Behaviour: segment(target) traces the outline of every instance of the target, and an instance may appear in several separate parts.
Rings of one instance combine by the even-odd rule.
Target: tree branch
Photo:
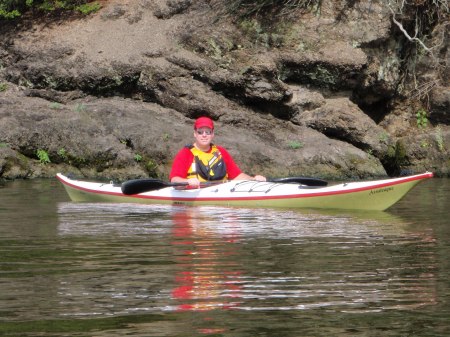
[[[408,40],[412,42],[414,41],[419,43],[424,49],[425,50],[430,53],[432,52],[432,48],[434,48],[435,47],[430,48],[425,45],[418,37],[417,39],[417,28],[414,37],[411,37],[400,22],[396,20],[396,15],[393,9],[389,6],[388,6],[392,14],[392,17],[393,21],[399,28]]]

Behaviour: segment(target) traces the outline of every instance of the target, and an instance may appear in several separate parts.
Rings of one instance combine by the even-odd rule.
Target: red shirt
[[[169,180],[177,176],[182,178],[186,178],[189,169],[194,160],[194,156],[190,149],[184,146],[177,154],[174,159],[169,177]],[[216,145],[220,152],[225,163],[227,169],[228,179],[232,180],[238,176],[242,172],[226,149],[220,146]]]

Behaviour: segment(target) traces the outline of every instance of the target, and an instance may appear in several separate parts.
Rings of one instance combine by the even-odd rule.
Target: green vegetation
[[[233,49],[233,43],[226,39],[221,39],[209,38],[205,45],[203,52],[207,55],[211,57],[220,67],[225,68],[229,67],[232,61],[230,57],[225,55]]]
[[[427,111],[422,108],[423,109],[419,109],[416,113],[416,120],[418,128],[426,128],[428,123],[427,112]]]
[[[101,5],[99,3],[95,2],[91,3],[88,3],[77,6],[75,9],[85,15],[96,12],[101,8]]]
[[[58,153],[58,154],[62,159],[66,160],[68,157],[67,158],[67,153],[65,149],[64,148],[60,148],[57,153]]]
[[[422,148],[427,148],[429,147],[429,143],[428,140],[425,139],[421,141],[420,146]]]
[[[302,142],[298,141],[290,141],[288,144],[288,146],[289,148],[294,150],[302,148],[305,145]]]
[[[14,7],[17,7],[16,1],[10,0],[0,0],[0,20],[1,18],[8,19],[13,19],[21,15],[21,13]]]
[[[158,164],[154,161],[150,159],[145,166],[145,168],[147,171],[150,177],[157,177],[158,175],[157,171],[158,167]]]
[[[277,48],[283,46],[285,43],[287,33],[289,29],[288,25],[284,24],[279,24],[274,27],[266,28],[256,19],[245,19],[240,22],[239,26],[242,31],[247,35],[252,44],[262,46],[267,48],[272,47]]]
[[[85,166],[88,161],[86,158],[82,157],[70,157],[72,158],[70,162],[68,163],[76,167],[80,167]]]
[[[167,142],[168,141],[170,140],[170,135],[168,133],[164,133],[162,137],[163,141]]]
[[[47,12],[59,10],[70,11],[76,11],[86,15],[98,11],[102,6],[96,1],[93,2],[89,0],[0,0],[0,19],[13,19],[18,17],[30,10]]]
[[[337,76],[330,71],[330,69],[328,69],[319,65],[315,66],[310,72],[307,72],[308,77],[314,82],[319,83],[329,84],[332,85],[337,84],[338,80]]]
[[[135,154],[134,159],[136,162],[141,162],[143,158],[142,155],[138,154]]]
[[[321,5],[323,0],[227,0],[216,4],[220,16],[227,16],[233,19],[237,25],[253,45],[261,46],[267,48],[279,48],[289,43],[296,43],[300,32],[296,32],[295,30],[299,23],[297,14],[300,12],[312,12],[316,13],[320,11]],[[238,44],[239,49],[244,47]]]
[[[440,152],[444,152],[445,150],[444,137],[443,139],[442,129],[439,127],[437,127],[436,130],[435,138],[438,149]]]
[[[47,151],[46,151],[42,149],[38,149],[36,152],[36,154],[41,164],[47,164],[51,162],[48,154]]]
[[[80,103],[79,103],[75,105],[74,110],[77,112],[81,112],[86,111],[86,106],[84,104]]]
[[[388,133],[384,131],[385,132],[383,132],[379,135],[379,139],[380,143],[384,143],[385,144],[387,143],[389,139],[389,135]]]
[[[228,0],[226,3],[226,9],[229,14],[240,19],[261,15],[275,17],[286,17],[293,11],[298,9],[301,10],[307,10],[316,11],[321,7],[322,0]]]
[[[62,108],[62,105],[60,103],[56,102],[52,102],[50,105],[50,108],[53,109],[57,110]]]
[[[7,89],[7,84],[5,83],[0,82],[0,92],[6,91]]]
[[[395,146],[389,146],[385,158],[384,157],[385,166],[388,167],[390,171],[395,172],[400,172],[401,167],[408,164],[407,151],[405,146],[403,142],[400,140],[396,142]]]

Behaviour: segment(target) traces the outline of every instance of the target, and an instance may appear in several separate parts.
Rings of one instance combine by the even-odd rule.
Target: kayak
[[[202,205],[232,206],[238,207],[293,208],[343,209],[364,210],[385,210],[393,205],[406,195],[412,188],[425,179],[434,177],[432,172],[403,177],[380,180],[348,182],[340,183],[328,186],[311,186],[289,182],[283,182],[233,181],[193,189],[186,186],[169,186],[130,195],[122,192],[121,186],[113,183],[83,181],[71,179],[60,173],[55,176],[63,184],[71,200],[77,202],[102,202],[158,204],[189,205],[195,206]]]

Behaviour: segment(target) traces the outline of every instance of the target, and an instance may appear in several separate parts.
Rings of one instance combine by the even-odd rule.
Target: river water
[[[0,336],[305,336],[450,336],[450,180],[434,178],[421,183],[396,205],[386,212],[349,212],[297,210],[241,209],[237,208],[96,204],[70,202],[62,186],[55,179],[11,182],[0,188]]]

